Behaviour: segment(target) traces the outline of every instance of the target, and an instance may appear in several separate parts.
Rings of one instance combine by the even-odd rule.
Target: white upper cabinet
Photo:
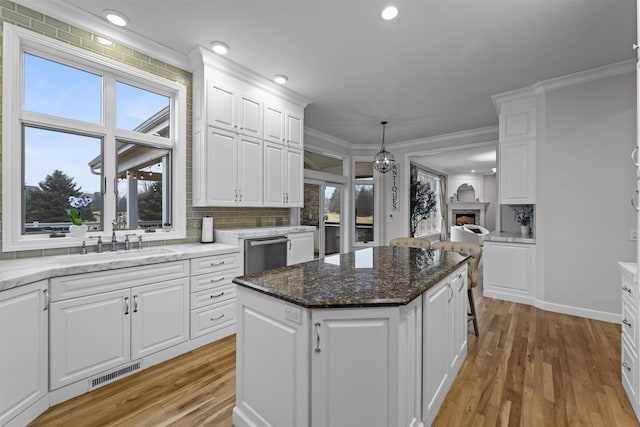
[[[202,47],[198,47],[189,55],[194,64],[193,81],[193,155],[192,162],[193,206],[206,206],[299,207],[303,202],[302,192],[304,135],[304,108],[309,104],[309,100],[249,70],[218,57]],[[271,144],[278,144],[281,148],[277,149]]]
[[[508,205],[525,204],[536,204],[536,198],[536,102],[535,95],[532,90],[519,90],[493,96],[492,98],[499,116],[499,161],[498,165],[499,203]]]

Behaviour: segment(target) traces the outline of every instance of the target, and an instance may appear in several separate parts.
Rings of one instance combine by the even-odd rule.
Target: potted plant
[[[88,227],[83,222],[81,218],[81,207],[87,207],[94,200],[89,196],[79,197],[69,196],[69,203],[71,208],[65,210],[72,224],[69,228],[71,236],[76,237],[85,237]]]
[[[529,206],[526,206],[521,210],[514,209],[514,220],[520,225],[521,229],[521,235],[525,236],[530,234],[530,229],[531,221],[533,218],[533,207]]]

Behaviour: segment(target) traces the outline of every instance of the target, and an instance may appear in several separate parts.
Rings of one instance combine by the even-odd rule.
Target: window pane
[[[116,82],[116,122],[118,128],[148,134],[165,137],[170,137],[170,98],[147,90],[119,82]]]
[[[328,185],[325,188],[325,255],[335,254],[339,252],[341,246],[340,242],[341,210],[341,187]]]
[[[374,218],[374,187],[373,182],[369,184],[355,184],[355,213],[356,235],[356,242],[368,242],[374,240],[373,230]]]
[[[117,187],[116,228],[130,230],[152,228],[160,228],[171,223],[170,200],[170,150],[154,148],[138,144],[118,142],[118,151],[117,168],[118,180]]]
[[[101,76],[25,53],[24,58],[24,106],[25,110],[53,115],[97,124],[101,123],[101,112],[102,80]]]
[[[70,196],[82,198],[81,205],[76,208],[79,217],[84,224],[88,225],[90,230],[102,230],[101,220],[102,216],[101,171],[101,139],[30,127],[24,127],[24,219],[23,233],[49,233],[53,231],[67,232],[72,223],[67,210],[73,208],[69,201]],[[86,195],[93,201],[85,204]]]

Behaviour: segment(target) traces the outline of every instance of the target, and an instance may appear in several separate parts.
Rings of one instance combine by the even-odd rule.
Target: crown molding
[[[418,146],[423,146],[458,139],[478,136],[483,137],[488,136],[492,142],[498,133],[498,126],[496,125],[486,127],[456,132],[431,137],[423,138],[402,142],[387,144],[385,145],[389,148],[404,148]],[[473,146],[478,146],[475,144],[470,144]]]
[[[349,150],[353,149],[353,145],[346,141],[328,134],[309,127],[305,126],[304,130],[304,134],[310,136],[314,137],[326,142],[336,145],[345,149]]]
[[[208,48],[198,45],[189,53],[188,57],[190,61],[190,70],[194,70],[198,67],[203,65],[215,69],[251,84],[259,88],[264,91],[285,99],[304,108],[313,102],[311,99],[299,94],[284,86],[279,85],[268,78],[242,65],[214,53]]]
[[[554,78],[538,82],[530,86],[494,95],[491,98],[495,109],[498,114],[500,113],[501,105],[507,102],[522,100],[528,97],[534,98],[537,95],[545,92],[575,85],[612,77],[633,72],[635,69],[636,59],[630,59],[622,61]]]
[[[90,32],[148,55],[158,60],[189,71],[190,63],[186,55],[126,29],[114,26],[101,17],[92,14],[59,0],[15,0],[16,3],[37,11]]]

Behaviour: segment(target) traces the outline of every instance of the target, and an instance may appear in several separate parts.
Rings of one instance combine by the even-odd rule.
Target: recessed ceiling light
[[[384,8],[381,14],[382,18],[385,20],[391,20],[395,18],[398,14],[398,10],[396,7],[392,6],[387,6],[389,7]]]
[[[497,169],[496,168],[492,168],[492,172],[495,173],[496,173]]]
[[[477,171],[475,170],[471,170],[472,173],[475,173]]]
[[[288,80],[288,77],[285,75],[276,75],[273,80],[277,83],[283,85],[281,84],[285,84]]]
[[[228,45],[223,42],[219,41],[215,41],[211,43],[211,47],[214,52],[220,55],[226,55],[230,49]]]
[[[129,22],[128,18],[124,15],[123,14],[113,10],[108,9],[103,11],[104,14],[107,20],[113,24],[117,26],[121,26],[122,27],[126,26]]]

